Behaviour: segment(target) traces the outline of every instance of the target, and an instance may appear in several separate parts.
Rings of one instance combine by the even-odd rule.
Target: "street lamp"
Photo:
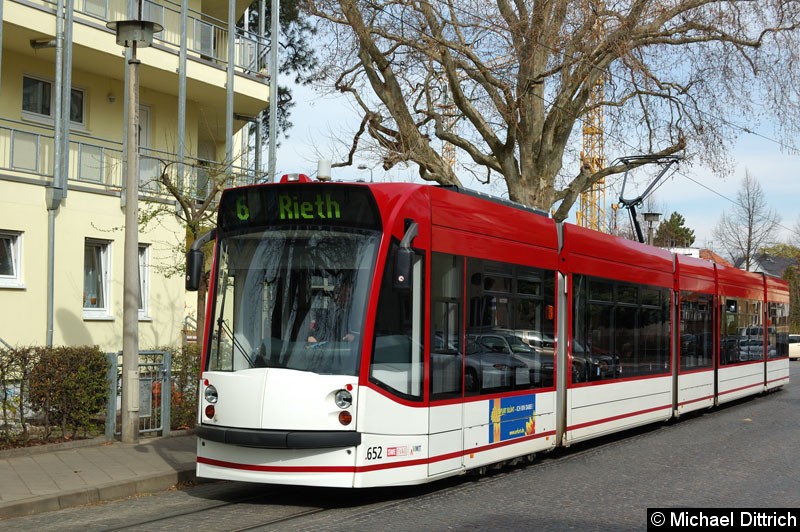
[[[374,182],[373,181],[373,168],[368,166],[365,164],[361,164],[356,167],[360,170],[367,170],[367,168],[370,172],[370,183]]]
[[[653,212],[647,212],[643,214],[644,218],[648,225],[648,244],[653,246],[653,232],[654,226],[658,223],[661,213]]]
[[[141,20],[125,20],[108,22],[107,27],[116,33],[116,44],[132,49],[128,63],[128,85],[127,132],[126,155],[127,160],[124,199],[125,223],[124,242],[123,315],[123,352],[121,418],[121,441],[125,443],[134,443],[138,442],[139,419],[138,340],[138,301],[139,297],[138,244],[138,214],[139,164],[138,141],[139,119],[138,108],[139,90],[137,46],[147,47],[152,44],[153,34],[162,31],[163,27],[157,23]],[[139,5],[139,15],[141,18],[141,5]]]

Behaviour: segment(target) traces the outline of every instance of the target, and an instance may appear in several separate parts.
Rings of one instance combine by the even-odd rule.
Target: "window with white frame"
[[[8,231],[0,231],[0,288],[22,288],[21,259],[21,233]]]
[[[29,116],[40,117],[53,118],[53,113],[55,108],[53,84],[49,81],[28,76],[23,76],[23,94],[22,107],[23,113]],[[84,124],[84,91],[76,88],[72,88],[70,102],[70,122],[78,124]]]
[[[150,281],[149,277],[150,245],[140,245],[138,249],[139,273],[139,296],[138,309],[140,318],[149,318],[149,297]]]
[[[109,277],[110,265],[110,243],[106,241],[90,239],[86,239],[84,250],[84,278],[83,301],[83,315],[87,318],[108,318],[110,314],[110,281]]]

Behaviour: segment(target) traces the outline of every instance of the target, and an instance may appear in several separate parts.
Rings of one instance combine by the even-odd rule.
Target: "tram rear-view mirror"
[[[401,248],[397,249],[395,257],[393,273],[393,287],[397,290],[409,290],[412,286],[412,275],[415,252],[410,248]]]
[[[186,270],[185,289],[188,291],[198,291],[201,277],[203,273],[204,259],[204,253],[198,249],[190,249],[186,254]]]

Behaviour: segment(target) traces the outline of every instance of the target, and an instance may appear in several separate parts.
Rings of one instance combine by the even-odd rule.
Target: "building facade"
[[[0,74],[0,344],[7,346],[34,345],[98,345],[105,351],[121,350],[126,145],[129,120],[127,109],[131,50],[119,45],[107,22],[138,19],[137,2],[121,0],[0,0],[1,29]],[[164,185],[166,178],[199,204],[206,196],[211,176],[224,175],[228,185],[261,181],[260,162],[248,144],[252,120],[268,106],[269,87],[265,64],[267,44],[262,35],[236,27],[251,2],[228,0],[142,1],[141,16],[162,26],[151,47],[138,47],[138,94],[139,212],[161,212],[139,228],[139,344],[142,349],[182,343],[184,325],[194,317],[196,294],[186,295],[181,267],[186,228],[176,215],[176,201]]]

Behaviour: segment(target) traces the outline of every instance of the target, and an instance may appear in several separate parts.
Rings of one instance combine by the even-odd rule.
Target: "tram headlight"
[[[352,404],[352,396],[350,392],[343,389],[336,392],[335,397],[335,402],[337,406],[341,409],[345,409],[349,408]]]
[[[216,404],[218,400],[218,393],[216,388],[212,385],[208,385],[204,391],[204,397],[207,402],[212,404]]]

